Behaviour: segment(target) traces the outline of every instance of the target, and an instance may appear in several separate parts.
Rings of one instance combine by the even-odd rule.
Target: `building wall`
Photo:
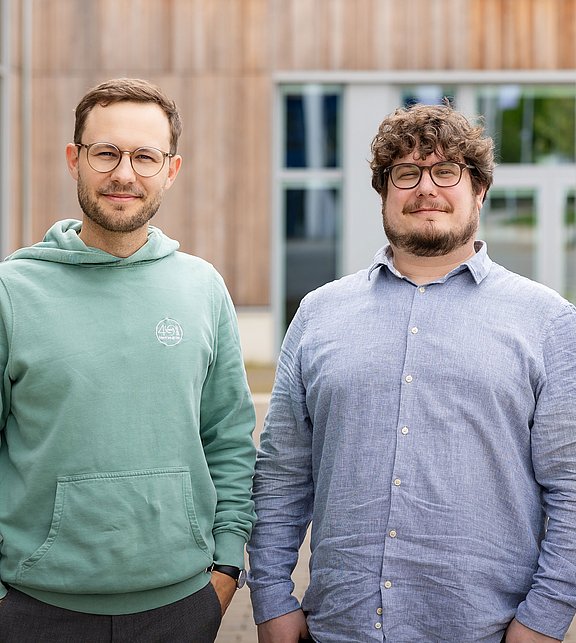
[[[272,119],[275,74],[288,71],[465,70],[576,70],[576,0],[265,0],[11,0],[12,171],[13,189],[10,248],[38,241],[52,221],[66,217],[78,217],[75,190],[64,164],[64,145],[72,139],[74,107],[87,88],[110,77],[141,76],[156,82],[177,100],[183,116],[184,131],[179,152],[184,156],[183,170],[155,222],[182,243],[182,249],[211,260],[222,273],[238,307],[269,307],[271,299],[270,250],[271,226]]]

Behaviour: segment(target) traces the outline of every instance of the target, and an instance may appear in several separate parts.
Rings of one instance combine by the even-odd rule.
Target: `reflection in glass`
[[[567,194],[565,206],[565,215],[564,220],[565,224],[566,274],[566,289],[565,293],[566,298],[576,304],[576,191],[572,191]]]
[[[482,209],[479,237],[487,242],[489,255],[491,259],[511,270],[530,278],[535,278],[534,264],[536,244],[536,202],[534,190],[506,189],[500,189],[492,188]]]
[[[408,107],[417,104],[433,105],[440,104],[447,98],[452,106],[455,106],[455,91],[452,86],[432,85],[420,85],[416,86],[408,86],[404,88],[402,92],[402,102],[403,106]]]
[[[303,296],[312,290],[336,278],[337,274],[337,245],[340,199],[340,190],[336,187],[289,186],[284,189],[284,197],[286,247],[285,260],[285,325],[289,324]]]
[[[499,162],[504,163],[545,163],[549,164],[572,163],[576,161],[576,86],[537,86],[503,85],[501,86],[486,86],[478,88],[478,112],[484,116],[488,133],[494,138]]]
[[[293,90],[286,88],[284,95],[284,134],[285,138],[284,167],[289,168],[335,168],[340,166],[340,130],[339,125],[341,96],[338,89],[313,85],[297,87]]]

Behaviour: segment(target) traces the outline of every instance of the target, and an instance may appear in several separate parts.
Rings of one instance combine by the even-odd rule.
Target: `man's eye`
[[[445,177],[450,177],[458,175],[459,168],[458,166],[446,165],[442,165],[434,168],[434,174],[438,176]]]
[[[407,170],[402,170],[396,174],[399,180],[403,180],[412,179],[418,176],[419,172],[417,170],[409,169],[405,169]]]
[[[157,163],[161,163],[163,160],[162,154],[158,151],[152,149],[146,148],[139,148],[134,154],[134,158],[137,162],[146,164]]]

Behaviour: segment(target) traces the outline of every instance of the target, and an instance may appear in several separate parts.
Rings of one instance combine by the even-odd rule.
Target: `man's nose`
[[[136,174],[132,166],[130,152],[121,152],[121,158],[119,163],[116,168],[112,172],[112,178],[113,178],[121,182],[134,182],[136,179]]]
[[[431,174],[431,168],[424,166],[421,170],[421,175],[420,180],[417,186],[418,192],[423,193],[435,193],[437,189],[437,185],[433,182]]]

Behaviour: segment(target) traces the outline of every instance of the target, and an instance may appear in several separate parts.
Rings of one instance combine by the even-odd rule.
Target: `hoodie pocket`
[[[52,523],[45,542],[19,566],[18,583],[34,588],[67,593],[124,593],[157,588],[180,582],[201,572],[212,562],[212,546],[211,533],[202,533],[196,514],[189,471],[185,468],[161,469],[66,476],[58,478]]]

